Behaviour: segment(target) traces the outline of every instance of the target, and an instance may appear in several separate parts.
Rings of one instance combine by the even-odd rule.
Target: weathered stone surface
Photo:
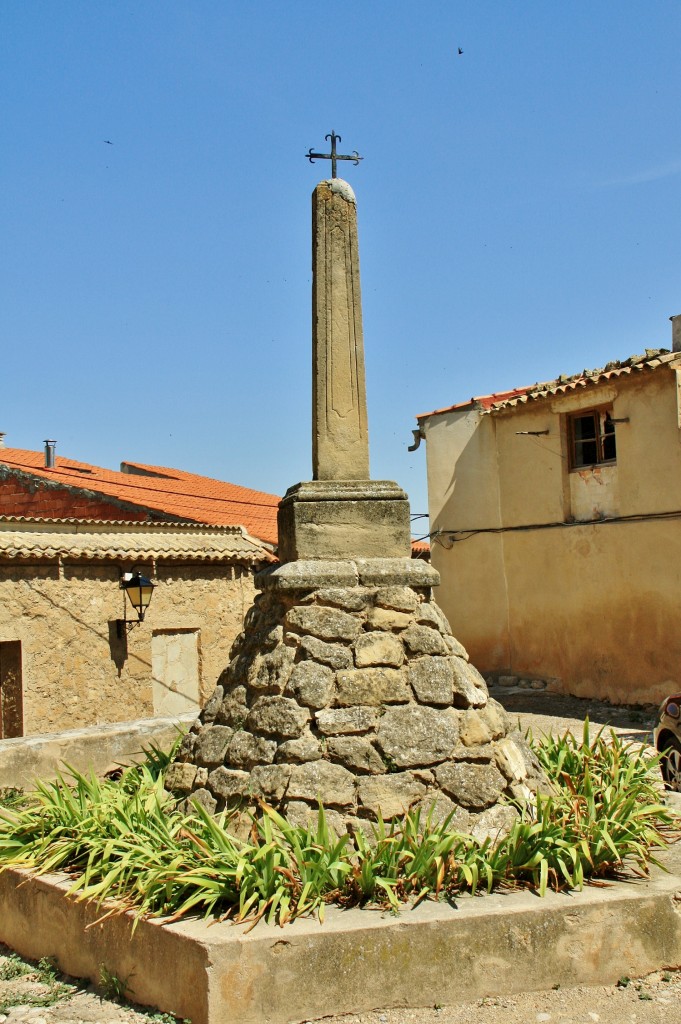
[[[262,571],[257,574],[254,581],[256,587],[268,593],[275,593],[296,595],[303,591],[314,591],[321,587],[333,586],[338,587],[352,587],[358,583],[358,571],[354,561],[328,558],[299,558],[295,561],[285,563],[268,570]],[[295,530],[295,523],[289,520],[289,525]],[[280,544],[280,558],[283,556]],[[291,538],[294,545],[296,538]]]
[[[460,657],[467,661],[469,660],[468,653],[461,643],[453,636],[448,634],[444,636],[444,640],[449,653],[455,656]]]
[[[375,706],[386,704],[408,702],[410,695],[406,673],[398,669],[379,667],[340,671],[337,675],[336,699],[339,705],[344,706],[366,705]]]
[[[519,818],[519,813],[516,808],[508,805],[497,805],[486,810],[474,817],[470,825],[470,832],[478,841],[483,842],[487,839],[494,845],[509,832],[514,823]]]
[[[217,801],[209,791],[204,788],[196,789],[187,799],[190,804],[194,802],[199,804],[210,814],[214,814],[217,807]]]
[[[372,629],[383,630],[387,631],[404,629],[409,625],[412,620],[412,616],[408,613],[398,611],[379,607],[373,607],[367,611],[367,622]]]
[[[333,691],[335,675],[329,667],[310,660],[299,662],[293,669],[286,692],[295,698],[301,704],[314,709],[319,709],[325,706],[330,702]]]
[[[450,798],[440,792],[436,791],[433,793],[427,793],[424,797],[413,809],[421,812],[421,820],[423,823],[429,818],[434,823],[441,823],[451,815],[453,819],[459,809]],[[458,828],[450,818],[450,827],[454,830]]]
[[[208,725],[201,730],[197,737],[194,756],[197,764],[209,767],[215,765],[221,764],[224,760],[228,745],[233,735],[234,730],[228,726]]]
[[[303,637],[300,641],[300,646],[306,657],[327,665],[334,669],[341,669],[350,667],[353,662],[352,651],[341,644],[331,644],[314,637]]]
[[[440,579],[439,573],[429,564],[422,560],[409,557],[385,557],[389,553],[383,548],[382,557],[377,558],[365,557],[356,557],[355,561],[360,581],[363,585],[380,587],[401,586],[408,586],[414,588],[428,588],[439,585]],[[409,552],[409,544],[407,544],[407,555]]]
[[[496,802],[506,786],[506,780],[495,766],[462,762],[442,764],[436,770],[436,777],[441,788],[459,804],[471,809],[485,809]]]
[[[226,760],[229,765],[236,768],[249,769],[258,764],[272,763],[277,746],[276,741],[258,737],[245,730],[238,730],[233,736],[227,749]]]
[[[399,638],[390,633],[382,631],[372,631],[359,636],[355,644],[355,663],[358,667],[379,666],[383,665],[397,667],[402,665],[405,657],[403,646]]]
[[[217,685],[211,697],[204,707],[202,717],[204,722],[207,723],[214,721],[224,695],[224,689],[222,685]]]
[[[456,707],[470,707],[479,708],[487,704],[488,696],[486,685],[483,678],[475,668],[460,657],[453,657],[451,661],[453,672],[453,702]]]
[[[279,738],[296,738],[301,734],[309,719],[309,712],[305,709],[300,707],[294,699],[277,696],[263,696],[256,700],[250,712],[246,723],[249,730],[275,736]]]
[[[429,626],[421,626],[413,624],[406,629],[403,635],[404,642],[413,654],[436,655],[443,655],[448,652],[443,638],[437,630]]]
[[[462,743],[467,747],[478,746],[490,743],[494,736],[492,730],[483,718],[481,712],[473,710],[469,710],[461,713],[460,724],[460,738]]]
[[[178,749],[177,759],[183,761],[188,761],[193,757],[195,749],[197,737],[197,732],[190,731],[182,739],[179,750]]]
[[[194,786],[198,788],[206,785],[208,778],[209,773],[207,767],[198,767],[197,770],[194,782]]]
[[[328,604],[349,611],[361,611],[370,604],[373,596],[373,591],[363,587],[341,588],[336,587],[319,589],[314,596],[322,604]]]
[[[448,706],[452,704],[453,692],[453,671],[450,659],[443,657],[426,657],[415,658],[409,663],[408,678],[415,695],[420,702],[442,706]]]
[[[415,779],[411,772],[402,772],[378,777],[370,776],[360,779],[358,786],[358,803],[360,807],[370,812],[377,817],[380,812],[385,820],[405,814],[411,806],[425,795],[426,787]]]
[[[286,793],[292,769],[290,765],[278,764],[257,766],[250,772],[250,790],[252,794],[259,795],[270,801],[277,802],[281,801]]]
[[[291,800],[286,804],[286,817],[288,822],[294,826],[307,828],[311,826],[316,827],[318,823],[319,807],[301,801]],[[324,816],[327,827],[339,838],[347,833],[345,816],[341,813],[332,809],[325,809]]]
[[[364,736],[345,736],[330,738],[327,742],[327,750],[328,756],[350,770],[365,773],[382,774],[387,770],[383,760],[368,738]]]
[[[440,762],[449,757],[458,740],[458,722],[456,712],[450,709],[442,710],[414,705],[388,708],[380,720],[377,739],[381,751],[400,767],[426,766]]]
[[[216,719],[217,723],[228,725],[234,728],[240,728],[245,721],[248,715],[248,708],[246,702],[246,687],[241,684],[232,688],[225,696],[218,711]]]
[[[293,650],[281,644],[272,651],[266,654],[256,656],[248,672],[248,684],[253,691],[261,693],[282,694],[285,688],[293,667],[294,654]]]
[[[245,771],[230,769],[221,766],[209,774],[207,783],[210,790],[214,795],[228,801],[245,797],[249,790],[250,774]]]
[[[417,594],[410,588],[405,586],[392,586],[390,587],[382,587],[376,593],[375,604],[380,607],[403,612],[414,612],[420,604]]]
[[[341,766],[324,760],[320,760],[301,765],[297,765],[292,768],[288,791],[288,797],[293,800],[298,799],[314,803],[320,801],[325,805],[347,808],[355,804],[355,779],[351,772]]]
[[[438,605],[433,601],[426,601],[420,605],[415,616],[417,623],[422,624],[431,624],[446,636],[451,636],[451,628],[446,617]]]
[[[197,767],[192,764],[176,762],[168,766],[165,774],[164,785],[169,792],[177,794],[184,794],[190,792],[194,783],[197,773]]]
[[[510,719],[502,705],[492,698],[488,698],[486,705],[479,712],[480,717],[485,723],[490,731],[493,739],[497,739],[502,736],[509,730],[510,724]]]
[[[322,748],[320,743],[308,729],[301,736],[295,739],[287,740],[280,744],[275,755],[275,761],[283,763],[302,763],[319,759],[322,755]]]
[[[467,747],[462,744],[458,744],[454,749],[452,753],[452,760],[458,761],[459,760],[471,762],[490,763],[495,759],[495,746],[491,743]]]
[[[286,621],[288,627],[324,640],[342,640],[351,641],[355,640],[362,630],[362,623],[356,616],[338,609],[328,607],[306,606],[296,606],[287,612]]]
[[[507,736],[500,740],[496,745],[496,762],[499,769],[509,781],[521,782],[528,777],[528,767],[521,751],[512,738]]]
[[[346,708],[328,709],[316,713],[315,718],[319,732],[326,736],[356,734],[364,733],[374,728],[378,720],[378,710],[374,707],[360,706]]]

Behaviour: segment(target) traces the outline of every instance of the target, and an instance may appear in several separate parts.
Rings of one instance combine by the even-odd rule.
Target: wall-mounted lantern
[[[122,573],[119,586],[126,594],[137,615],[137,620],[122,619],[116,621],[119,637],[144,620],[145,613],[150,603],[155,584],[149,579],[137,571]]]

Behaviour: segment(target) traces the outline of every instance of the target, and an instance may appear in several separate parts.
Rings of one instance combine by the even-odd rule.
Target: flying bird
[[[459,47],[458,50],[458,55],[462,55],[464,51],[463,50],[463,49]]]
[[[113,143],[109,140],[103,140],[105,144],[113,145]]]

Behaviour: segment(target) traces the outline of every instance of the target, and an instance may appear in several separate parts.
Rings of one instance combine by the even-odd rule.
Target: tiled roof
[[[621,361],[612,361],[602,368],[591,370],[584,370],[572,376],[562,375],[554,380],[511,390],[472,398],[468,401],[460,403],[417,416],[417,420],[469,407],[477,407],[488,412],[506,409],[535,400],[558,395],[604,382],[617,377],[653,370],[681,359],[681,353],[669,351],[665,349],[647,349],[644,355],[637,355]]]
[[[139,508],[161,514],[166,517],[216,525],[242,525],[253,536],[275,546],[277,542],[277,516],[278,496],[179,470],[133,463],[123,463],[131,468],[129,472],[113,471],[56,455],[55,468],[45,469],[43,453],[3,447],[0,451],[0,463],[51,483],[114,499],[129,508]]]
[[[274,557],[245,534],[240,527],[221,527],[192,524],[112,521],[44,520],[25,517],[0,516],[0,558],[50,558],[121,559],[136,560],[152,558],[177,561],[198,560],[229,562],[237,561],[251,565],[275,561]]]

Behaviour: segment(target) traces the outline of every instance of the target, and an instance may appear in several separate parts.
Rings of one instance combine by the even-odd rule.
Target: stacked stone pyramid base
[[[255,600],[212,697],[187,736],[167,774],[166,786],[177,796],[201,802],[211,813],[234,807],[248,808],[258,796],[279,810],[293,823],[308,823],[322,802],[335,832],[366,830],[380,815],[387,821],[417,807],[440,818],[453,813],[452,826],[481,837],[507,830],[517,813],[513,804],[529,801],[544,779],[535,758],[499,703],[489,697],[484,679],[470,663],[426,585],[355,585],[265,590]]]

